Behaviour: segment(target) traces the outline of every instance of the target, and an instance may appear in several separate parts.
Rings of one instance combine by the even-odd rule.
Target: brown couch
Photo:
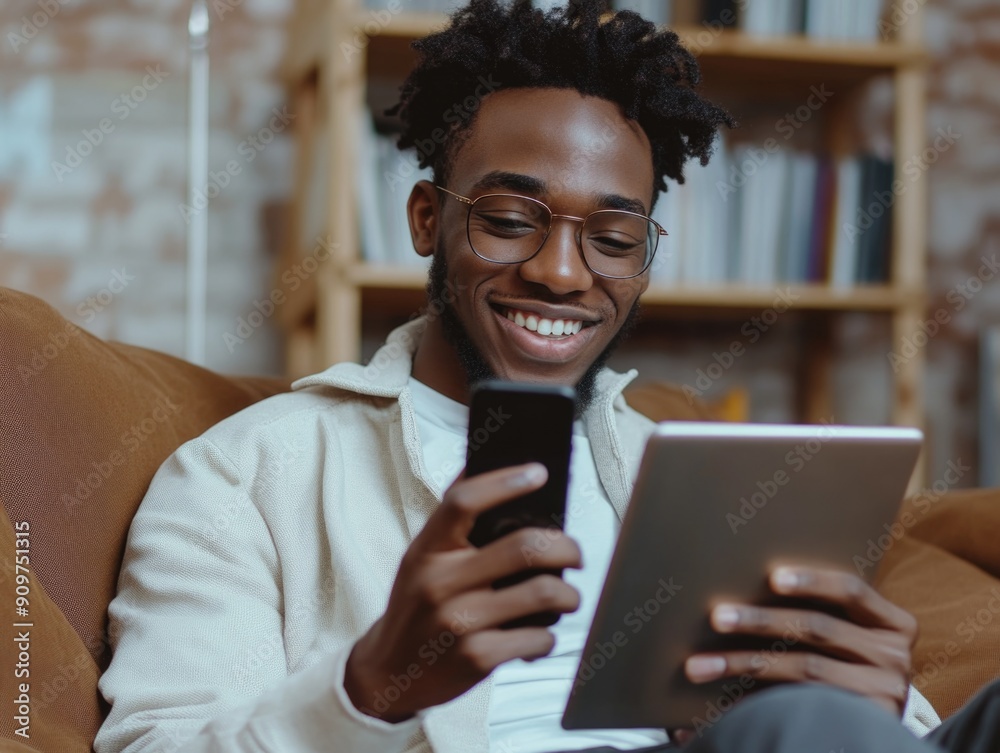
[[[6,610],[0,653],[4,711],[0,716],[0,751],[87,752],[106,711],[95,684],[110,658],[105,610],[114,592],[129,523],[157,467],[183,442],[244,407],[289,387],[283,380],[226,378],[158,352],[99,340],[69,323],[35,297],[0,288],[0,527],[4,567],[0,600]],[[906,535],[887,541],[878,579],[883,591],[918,617],[923,632],[915,653],[915,681],[945,717],[1000,670],[1000,512],[1000,494],[981,492],[909,499],[897,531]],[[691,404],[676,388],[648,385],[630,390],[626,396],[635,407],[655,419],[712,419],[709,407]],[[30,682],[30,738],[19,736],[11,707],[20,694],[19,682]],[[18,679],[13,675],[20,658],[15,620],[30,622],[30,678]],[[15,617],[17,590],[27,594],[27,618]],[[27,583],[15,557],[17,547],[28,548]]]

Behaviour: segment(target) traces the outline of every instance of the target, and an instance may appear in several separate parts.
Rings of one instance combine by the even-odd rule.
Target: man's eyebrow
[[[472,192],[495,190],[499,189],[538,195],[545,193],[546,185],[544,181],[527,175],[504,171],[493,171],[480,178],[472,187]]]
[[[629,198],[616,194],[603,194],[597,197],[598,203],[601,208],[616,209],[633,212],[638,214],[647,215],[648,211],[645,206],[639,199]]]
[[[547,184],[538,178],[518,173],[503,171],[494,171],[485,175],[473,184],[471,192],[505,190],[537,196],[545,195],[547,188]],[[595,203],[598,208],[605,209],[617,209],[645,215],[647,210],[643,202],[635,198],[630,198],[617,194],[600,194],[595,197]]]

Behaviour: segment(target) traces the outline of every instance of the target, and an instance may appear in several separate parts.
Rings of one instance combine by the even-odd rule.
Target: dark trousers
[[[645,753],[673,751],[681,753],[854,753],[1000,753],[1000,680],[986,687],[962,709],[923,739],[916,738],[904,728],[896,717],[862,697],[829,687],[816,685],[787,685],[755,694],[736,706],[716,724],[682,748],[671,744],[641,749]],[[575,753],[618,753],[618,749],[605,746]]]

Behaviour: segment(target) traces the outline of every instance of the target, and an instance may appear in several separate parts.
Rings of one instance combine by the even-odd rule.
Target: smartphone
[[[547,467],[548,480],[541,488],[484,512],[477,519],[468,537],[471,544],[482,547],[520,528],[530,527],[563,529],[569,480],[573,427],[576,405],[576,392],[570,387],[488,380],[476,384],[471,396],[466,469],[466,477],[527,462],[540,462]],[[498,580],[492,585],[497,589],[509,586],[546,572],[562,577],[562,570],[532,568],[526,563],[526,570]],[[558,619],[559,613],[545,612],[504,623],[503,628],[553,625]]]

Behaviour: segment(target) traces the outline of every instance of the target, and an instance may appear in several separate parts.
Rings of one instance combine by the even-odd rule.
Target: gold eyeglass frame
[[[622,277],[604,274],[593,269],[590,264],[583,249],[581,234],[577,233],[577,246],[586,267],[593,274],[603,278],[619,280],[633,279],[645,273],[651,265],[659,244],[659,238],[669,234],[659,223],[647,216],[626,210],[612,209],[595,210],[584,217],[579,217],[554,213],[549,206],[540,200],[518,194],[497,193],[485,194],[474,199],[462,196],[439,185],[433,186],[468,206],[466,227],[469,246],[480,259],[499,264],[517,264],[526,262],[535,257],[541,250],[551,231],[552,221],[557,218],[580,222],[582,227],[592,215],[611,212],[628,214],[645,220],[657,228],[656,242],[643,268],[635,274]],[[550,217],[548,226],[536,251],[527,257],[516,261],[499,261],[485,257],[476,248],[471,239],[471,211],[477,202],[483,199],[498,196],[522,199],[538,205],[545,209]]]

